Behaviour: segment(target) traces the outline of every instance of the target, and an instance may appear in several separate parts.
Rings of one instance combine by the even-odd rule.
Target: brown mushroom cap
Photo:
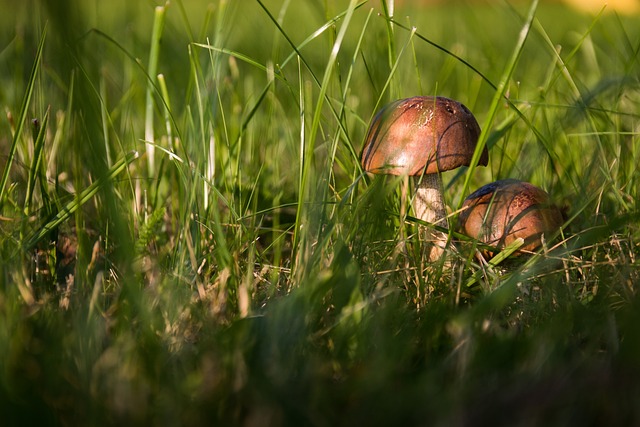
[[[506,179],[487,184],[474,192],[465,199],[459,219],[459,227],[462,232],[485,243],[499,248],[509,245],[518,238],[524,239],[525,243],[520,250],[533,251],[542,245],[541,236],[548,238],[563,225],[563,217],[559,208],[551,203],[549,195],[543,190],[529,183],[512,179]]]
[[[427,97],[419,96],[400,100],[390,103],[377,113],[372,122],[367,135],[361,161],[365,171],[376,173],[418,175],[436,173],[470,165],[480,132],[480,128],[472,113],[462,103],[443,97]],[[488,153],[486,147],[482,151],[478,164],[483,166],[488,164]]]

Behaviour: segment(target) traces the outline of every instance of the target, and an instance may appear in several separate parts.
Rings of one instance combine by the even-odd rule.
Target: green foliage
[[[260,0],[167,3],[156,9],[149,2],[67,2],[29,2],[1,19],[0,98],[8,120],[0,121],[3,173],[0,188],[0,407],[4,425],[48,424],[95,425],[425,425],[569,425],[587,424],[632,425],[640,423],[640,317],[638,128],[640,124],[640,34],[635,17],[605,13],[590,17],[551,2],[512,6],[503,3],[410,5],[405,2],[312,2]],[[449,248],[443,261],[425,265],[406,181],[401,177],[371,177],[363,173],[358,157],[370,118],[387,101],[419,94],[448,96],[467,104],[484,127],[480,142],[490,149],[490,166],[443,173],[451,225],[466,193],[492,180],[510,177],[529,181],[547,190],[566,212],[563,232],[535,254],[516,256],[517,242],[487,262],[480,257],[481,245],[450,230],[458,249]]]

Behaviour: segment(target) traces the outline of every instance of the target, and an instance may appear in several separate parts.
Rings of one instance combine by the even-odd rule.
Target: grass
[[[634,17],[613,14],[583,15],[554,3],[448,5],[383,7],[380,2],[294,2],[273,0],[104,4],[69,0],[55,6],[43,1],[20,7],[0,25],[0,98],[7,117],[0,121],[3,172],[0,190],[0,407],[4,425],[46,424],[57,425],[404,425],[634,425],[640,423],[640,315],[638,130],[640,121],[640,35]],[[416,219],[405,213],[401,179],[363,175],[358,158],[369,121],[380,107],[391,100],[418,94],[448,96],[461,101],[477,115],[490,156],[490,165],[443,174],[452,224],[465,195],[489,181],[509,177],[527,180],[547,190],[566,211],[567,221],[560,236],[531,257],[508,256],[512,247],[485,265],[476,260],[474,243],[467,241],[443,263],[422,266]]]

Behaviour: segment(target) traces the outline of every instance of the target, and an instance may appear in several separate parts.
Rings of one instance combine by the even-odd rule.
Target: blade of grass
[[[393,65],[397,60],[396,55],[395,38],[395,34],[393,26],[394,0],[381,0],[383,14],[386,19],[387,41],[388,47],[387,51],[388,55],[388,64],[390,69],[393,69]]]
[[[300,111],[299,115],[300,119],[300,142],[299,157],[300,169],[298,179],[298,187],[299,189],[296,213],[296,218],[293,230],[293,243],[292,247],[294,252],[293,259],[297,258],[297,252],[302,214],[302,210],[301,208],[305,202],[305,198],[302,192],[304,185],[304,166],[306,163],[306,127],[305,94],[304,81],[302,73],[302,58],[299,58],[298,63],[299,83],[300,81],[299,94],[299,101]]]
[[[566,60],[561,57],[560,54],[553,44],[544,27],[536,20],[535,27],[544,40],[549,51],[555,58],[557,62],[558,72],[555,78],[562,76],[567,83],[575,99],[576,110],[584,112],[590,126],[595,131],[593,135],[597,142],[598,153],[603,165],[607,165],[607,156],[603,141],[601,137],[602,134],[598,132],[599,128],[589,106],[595,96],[592,92],[583,93],[571,74],[567,65],[579,51],[592,32],[604,11],[605,10],[601,10],[591,23],[588,29],[581,37],[569,54]],[[613,184],[615,181],[608,167],[602,167],[600,170],[606,180]],[[626,204],[624,200],[616,190],[613,193],[619,203],[624,206]],[[548,151],[552,150],[548,147]]]
[[[171,113],[171,105],[168,91],[165,78],[163,74],[158,74],[157,78],[161,94],[164,101],[164,110],[165,126],[167,134],[168,148],[164,151],[170,154],[170,158],[177,157],[173,144],[173,135]]]
[[[68,203],[58,214],[43,225],[28,238],[24,244],[25,248],[30,249],[34,247],[48,232],[65,221],[83,205],[93,198],[101,188],[112,183],[115,178],[126,169],[129,164],[139,157],[138,151],[133,151],[124,156],[109,169],[105,179],[98,179],[76,196],[74,200]]]
[[[325,69],[323,80],[320,87],[320,91],[314,113],[310,134],[310,140],[311,142],[315,141],[319,126],[322,113],[323,106],[326,100],[329,103],[326,99],[326,95],[337,59],[337,57],[342,45],[346,31],[349,26],[353,13],[357,6],[357,1],[351,0],[342,24],[338,33]],[[311,162],[312,159],[308,158],[307,161]]]
[[[322,83],[313,71],[305,56],[301,54],[301,49],[327,30],[332,28],[337,22],[349,13],[349,9],[336,15],[296,46],[282,27],[279,20],[274,17],[262,2],[261,0],[256,0],[285,39],[293,50],[289,56],[279,63],[278,70],[283,69],[292,59],[296,57],[303,63],[317,85],[321,87]],[[269,74],[269,68],[261,64],[244,54],[225,48],[214,47],[209,44],[193,43],[194,46],[217,51],[234,57],[263,70]],[[358,155],[350,140],[350,135],[340,117],[340,115],[328,98],[327,103],[332,113],[338,122],[342,137],[348,142],[347,147],[353,159],[357,162]],[[259,96],[247,119],[243,123],[242,129],[237,138],[242,136],[247,123],[263,100],[273,83],[271,78]],[[293,90],[293,89],[282,73],[276,72],[273,76]],[[356,5],[355,10],[366,4],[366,1],[362,1]]]
[[[26,121],[27,112],[30,105],[34,90],[36,79],[41,63],[43,50],[46,38],[47,28],[45,24],[38,46],[35,58],[28,81],[27,88],[21,107],[20,113],[16,122],[16,129],[14,133],[12,141],[7,158],[7,162],[0,182],[0,209],[4,205],[5,199],[5,190],[9,175],[13,162],[18,142],[21,137],[23,128]]]
[[[463,185],[462,194],[467,194],[474,170],[477,165],[490,133],[489,131],[494,121],[501,102],[503,100],[507,87],[521,55],[526,41],[530,32],[537,8],[538,0],[534,0],[530,7],[524,24],[520,32],[519,37],[499,83],[487,115],[482,127],[482,131],[478,141]],[[458,203],[457,210],[461,208],[464,199],[461,198]]]
[[[280,24],[260,0],[256,0],[289,44],[293,51],[281,64],[279,68],[283,68],[291,59],[297,55],[310,73],[315,83],[320,87],[322,87],[321,81],[316,75],[306,58],[301,52],[302,47],[309,43],[325,31],[333,27],[337,22],[348,14],[352,14],[354,10],[358,9],[368,2],[362,1],[356,4],[352,9],[350,4],[347,10],[337,15],[312,34],[299,45],[296,46]],[[336,119],[343,137],[349,142],[350,136],[333,104],[328,98],[327,105]],[[348,144],[347,147],[350,151],[357,164],[358,162],[358,156],[356,152],[353,148],[352,144]]]
[[[33,156],[27,182],[27,191],[23,210],[26,216],[30,215],[33,195],[37,182],[41,180],[43,161],[43,149],[45,142],[45,137],[47,128],[50,109],[48,108],[41,122],[34,121],[35,130],[37,132],[34,143],[34,149]],[[43,202],[47,194],[43,192]]]
[[[202,156],[204,162],[203,169],[205,177],[204,198],[204,210],[208,217],[209,209],[216,209],[215,205],[209,204],[211,188],[214,184],[216,158],[217,158],[216,146],[218,142],[215,133],[220,130],[223,132],[221,139],[229,142],[229,126],[224,107],[223,96],[220,89],[221,84],[215,84],[212,95],[214,99],[212,107],[208,109],[209,122],[207,129],[209,135],[205,135]],[[213,45],[225,45],[226,26],[225,22],[230,12],[226,2],[220,2],[214,15],[212,10],[207,19],[215,19],[215,31]],[[222,68],[221,53],[209,49],[209,68],[211,76],[206,76],[206,80],[211,78],[216,82],[222,80]],[[239,157],[243,150],[241,137],[232,144]],[[238,160],[235,175],[240,182],[241,180],[239,166],[240,162]],[[207,44],[211,44],[208,37]],[[204,126],[201,131],[205,133]]]
[[[496,267],[510,256],[515,252],[521,247],[523,246],[524,242],[523,238],[518,238],[508,245],[500,252],[493,257],[487,264],[491,267]],[[477,283],[480,278],[484,273],[484,269],[479,269],[468,279],[465,285],[468,288],[472,286]]]
[[[416,27],[410,29],[410,34],[409,38],[401,50],[395,61],[391,66],[388,76],[380,92],[380,96],[377,101],[372,111],[372,118],[376,113],[380,107],[384,94],[388,89],[392,83],[392,79],[395,74],[397,69],[401,63],[401,59],[403,55],[406,48],[411,45],[411,42],[416,31]]]
[[[159,49],[162,36],[165,19],[165,14],[167,5],[163,6],[157,6],[155,9],[154,22],[152,32],[150,53],[147,72],[150,77],[147,85],[145,107],[145,141],[154,141],[154,120],[153,95],[156,90],[152,79],[157,75],[157,68],[159,57]],[[146,147],[149,177],[155,175],[155,165],[154,158],[155,150],[153,145],[147,144]]]
[[[110,145],[109,138],[109,114],[107,108],[107,94],[106,83],[103,75],[100,80],[99,88],[101,101],[100,105],[102,124],[103,136],[105,147],[105,151],[107,166],[110,167],[112,166],[112,162]]]
[[[355,66],[357,59],[362,49],[362,44],[373,12],[372,8],[367,15],[366,19],[362,26],[361,32],[355,47],[351,62],[343,88],[343,96],[340,102],[341,107],[342,107],[339,113],[340,122],[345,122],[344,127],[346,129],[345,115],[347,108],[347,100],[352,80],[355,70]],[[333,145],[331,160],[328,164],[334,164],[336,154],[337,144]],[[350,139],[349,141],[348,147],[354,156],[354,160],[358,158]]]
[[[299,186],[299,203],[296,218],[296,225],[295,229],[293,247],[296,248],[298,241],[298,231],[302,225],[301,223],[307,191],[308,179],[313,163],[313,153],[315,146],[316,136],[318,132],[323,109],[325,102],[331,103],[327,98],[327,93],[333,73],[334,67],[337,61],[337,56],[341,49],[345,34],[358,3],[357,0],[351,0],[341,26],[339,30],[332,48],[325,70],[313,116],[308,139],[308,143],[306,147],[300,147],[305,150],[301,166],[302,168]],[[300,143],[303,144],[305,140],[303,138]],[[301,86],[301,94],[303,89]]]
[[[151,87],[159,97],[170,117],[175,135],[178,139],[181,139],[181,134],[180,129],[177,125],[175,118],[170,107],[167,103],[169,97],[165,97],[159,86],[160,82],[157,87],[154,82],[158,76],[154,77],[148,74],[147,71],[138,59],[132,54],[120,43],[112,37],[96,28],[93,28],[86,33],[83,37],[94,34],[103,39],[108,41],[112,45],[120,51],[143,73],[147,81],[147,85]],[[184,149],[181,154],[185,160],[189,160],[189,157]],[[147,140],[142,140],[146,142],[154,142]]]

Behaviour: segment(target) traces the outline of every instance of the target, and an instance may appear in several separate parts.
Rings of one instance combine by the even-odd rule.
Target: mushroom
[[[369,128],[362,154],[361,163],[364,170],[376,174],[406,175],[414,177],[415,187],[415,195],[413,199],[413,208],[417,218],[432,224],[447,227],[447,217],[443,198],[440,172],[448,171],[463,166],[470,166],[480,132],[480,127],[470,110],[457,101],[443,97],[417,96],[395,101],[382,108],[375,116]],[[434,261],[440,258],[444,250],[447,240],[446,234],[431,229],[427,237],[434,245],[429,254],[429,260]],[[488,153],[485,146],[477,164],[485,166],[488,162]]]
[[[549,193],[527,182],[513,179],[505,179],[488,184],[480,188],[467,197],[463,203],[462,210],[459,217],[459,229],[465,234],[489,245],[499,248],[507,246],[520,237],[525,242],[519,251],[534,251],[542,245],[543,239],[549,238],[562,227],[564,221],[562,213],[558,207],[551,203]]]

